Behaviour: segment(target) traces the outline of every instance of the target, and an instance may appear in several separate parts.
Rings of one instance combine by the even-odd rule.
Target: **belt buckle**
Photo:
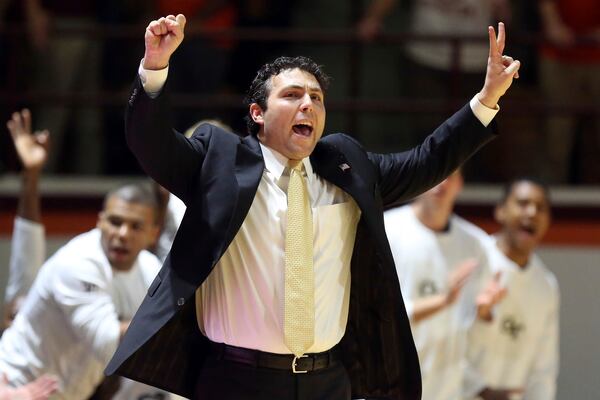
[[[309,356],[305,354],[298,357],[299,356],[294,356],[293,360],[292,361],[292,372],[295,374],[301,374],[306,373],[309,371],[307,370],[298,370],[296,369],[297,365],[297,362],[299,358],[305,358]]]

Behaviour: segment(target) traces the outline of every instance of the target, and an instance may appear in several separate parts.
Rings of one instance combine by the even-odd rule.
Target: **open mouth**
[[[302,123],[301,124],[297,124],[293,125],[293,131],[297,134],[306,137],[310,137],[314,128],[311,125]]]
[[[126,249],[121,247],[113,247],[111,250],[111,251],[115,256],[120,257],[124,257],[128,255],[129,253],[130,252]]]
[[[523,224],[522,223],[519,227],[519,230],[524,233],[531,236],[535,236],[536,234],[536,230],[534,226]]]

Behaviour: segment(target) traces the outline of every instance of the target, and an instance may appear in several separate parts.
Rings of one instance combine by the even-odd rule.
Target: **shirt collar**
[[[281,154],[275,150],[266,146],[259,142],[263,156],[265,164],[265,168],[275,176],[273,177],[277,180],[281,177],[284,171],[287,166],[289,159]],[[302,160],[306,173],[308,181],[311,182],[313,178],[313,171],[309,156]]]

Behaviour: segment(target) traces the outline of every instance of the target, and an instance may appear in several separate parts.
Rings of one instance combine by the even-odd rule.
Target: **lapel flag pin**
[[[350,170],[350,166],[346,163],[342,163],[344,164],[340,164],[339,167],[343,172],[347,172],[345,171]]]

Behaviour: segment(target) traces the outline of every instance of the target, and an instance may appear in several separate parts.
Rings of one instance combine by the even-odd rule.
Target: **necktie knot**
[[[297,172],[301,172],[303,168],[303,164],[301,160],[289,160],[288,165],[291,171],[292,170],[293,170]]]

